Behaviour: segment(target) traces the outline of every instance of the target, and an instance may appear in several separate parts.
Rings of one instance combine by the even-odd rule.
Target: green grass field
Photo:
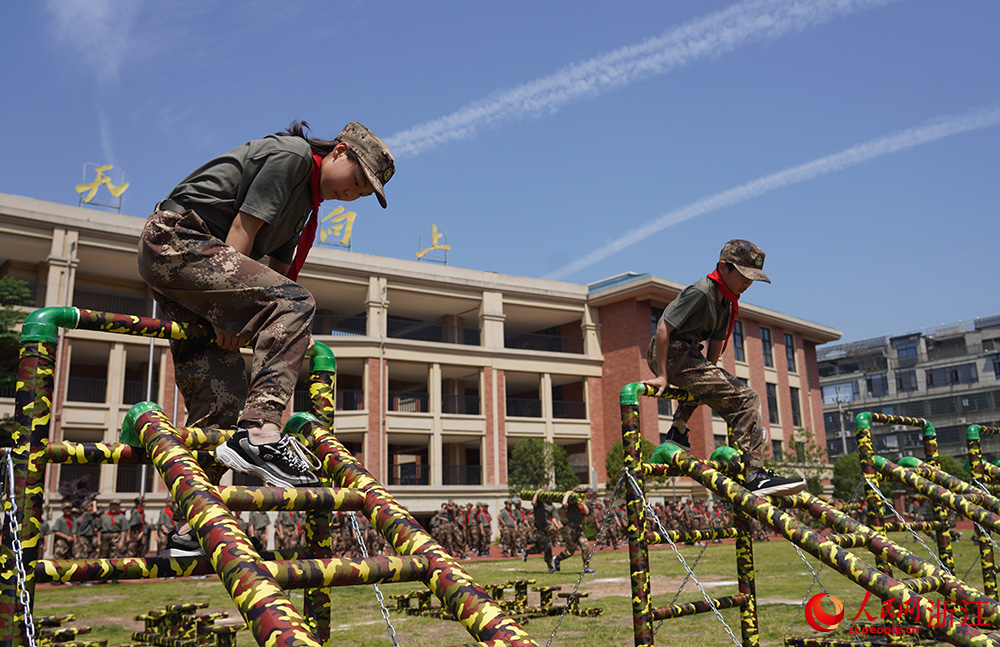
[[[143,626],[133,616],[172,603],[206,602],[208,611],[228,611],[232,619],[239,616],[220,582],[214,576],[202,580],[188,579],[147,582],[124,582],[114,585],[38,587],[35,605],[35,615],[76,614],[75,626],[91,626],[90,638],[107,638],[109,646],[131,642],[130,632]],[[597,647],[633,644],[627,551],[597,552],[591,564],[599,573],[584,577],[579,589],[589,594],[580,606],[603,608],[603,615],[595,618],[573,616],[533,618],[523,626],[537,644],[567,647]],[[818,634],[806,624],[801,607],[814,579],[790,543],[774,540],[755,544],[757,594],[762,646],[782,645],[786,635],[819,638],[829,636],[848,638],[843,622],[836,634]],[[339,588],[332,591],[334,615],[333,644],[383,646],[392,644],[372,586]],[[400,647],[440,647],[471,642],[469,634],[456,622],[397,614],[390,596],[420,588],[420,584],[408,583],[381,586]],[[529,577],[541,585],[561,585],[563,591],[572,591],[583,565],[578,554],[564,563],[561,573],[549,575],[540,557],[532,556],[526,564],[516,560],[462,562],[465,569],[482,585]],[[666,621],[658,627],[655,644],[688,647],[733,644],[722,625],[712,613]],[[715,597],[736,593],[735,550],[731,543],[708,545],[694,573]],[[651,550],[653,606],[670,605],[686,573],[669,546]],[[829,592],[843,601],[847,619],[858,612],[865,592],[836,572],[809,557],[809,562]],[[968,530],[956,545],[956,572],[972,585],[982,589],[977,550]],[[720,612],[738,638],[739,634],[738,609]],[[690,581],[677,601],[698,601],[702,595]],[[702,547],[681,547],[682,554],[692,567]],[[903,545],[934,564],[923,548],[910,539]],[[239,646],[255,645],[250,635],[240,632]],[[878,615],[878,600],[869,601],[867,612]],[[294,592],[291,599],[301,610],[302,592]],[[538,593],[531,593],[529,601],[535,603]],[[815,584],[809,595],[821,592]],[[869,553],[856,550],[867,561]]]

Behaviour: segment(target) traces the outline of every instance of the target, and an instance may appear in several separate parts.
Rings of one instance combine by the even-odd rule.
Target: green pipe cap
[[[122,426],[119,439],[121,443],[133,447],[143,447],[143,444],[139,436],[137,424],[138,419],[145,414],[152,411],[157,411],[162,412],[161,407],[156,403],[149,401],[145,401],[133,405],[126,414]]]
[[[900,466],[913,469],[918,468],[923,464],[923,461],[913,456],[908,456],[900,459],[898,462]]]
[[[740,459],[741,453],[738,449],[724,445],[715,449],[711,455],[710,460],[718,462],[727,462]]]
[[[28,315],[22,325],[20,337],[21,342],[31,341],[56,342],[58,338],[58,327],[75,329],[79,321],[79,309],[71,306],[62,306],[60,307],[49,307],[36,310]]]
[[[866,429],[870,428],[871,418],[872,416],[870,412],[861,412],[855,416],[855,430]]]
[[[322,371],[336,373],[336,360],[333,351],[325,344],[314,340],[314,345],[308,350],[306,354],[311,360],[311,370],[315,372]]]
[[[923,425],[923,431],[922,436],[925,438],[932,437],[936,437],[936,431],[932,423],[926,420],[927,419],[922,419],[924,424]]]
[[[873,455],[873,462],[877,468],[882,468],[888,463],[888,459],[879,455]]]
[[[639,396],[646,394],[646,385],[639,383],[631,383],[626,385],[621,389],[620,396],[620,405],[633,405],[638,404]]]
[[[980,434],[981,426],[973,424],[967,427],[966,434],[967,440],[980,440]]]
[[[284,434],[296,435],[301,433],[301,429],[309,423],[319,423],[319,421],[313,414],[306,412],[300,412],[291,416],[284,426],[283,431]]]
[[[656,448],[650,457],[649,463],[654,464],[669,464],[676,453],[683,450],[676,444],[669,442],[665,442]]]

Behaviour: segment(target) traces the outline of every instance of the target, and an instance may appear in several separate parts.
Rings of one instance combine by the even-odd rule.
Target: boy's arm
[[[655,396],[660,397],[668,386],[667,376],[667,365],[668,349],[670,338],[674,328],[661,319],[658,325],[655,335],[656,340],[655,344],[657,376],[650,380],[645,381],[642,383],[657,388]]]
[[[712,339],[709,341],[707,359],[712,365],[717,364],[723,349],[724,341]]]

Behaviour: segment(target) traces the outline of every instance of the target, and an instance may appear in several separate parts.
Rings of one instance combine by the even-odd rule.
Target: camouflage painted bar
[[[29,333],[22,332],[18,366],[11,456],[14,472],[15,498],[23,564],[26,574],[25,588],[30,600],[34,599],[34,568],[38,555],[44,492],[44,479],[46,463],[45,446],[48,441],[51,419],[51,407],[56,349],[56,330],[54,326],[45,326],[39,335],[30,335],[32,318],[38,319],[35,312],[25,322]],[[19,603],[17,578],[12,547],[6,540],[0,551],[0,647],[25,645],[24,612]]]
[[[757,615],[756,598],[755,571],[753,552],[753,542],[748,512],[734,507],[734,521],[738,530],[736,540],[736,563],[739,593],[743,596],[744,600],[740,607],[740,611],[742,640],[744,647],[756,647],[759,643],[759,624]],[[742,474],[739,482],[742,483]]]
[[[135,447],[120,443],[79,443],[66,441],[49,443],[46,448],[46,456],[49,463],[74,464],[140,464],[144,462],[148,463],[144,449]],[[203,466],[215,464],[215,459],[210,451],[197,451],[196,456],[199,463]]]
[[[943,590],[946,586],[947,582],[943,577],[937,576],[927,576],[929,577],[905,579],[901,580],[902,584],[915,593],[928,593]]]
[[[897,608],[915,608],[920,624],[932,628],[939,639],[958,645],[996,645],[997,643],[972,626],[933,627],[936,610],[932,601],[910,591],[900,582],[866,563],[848,550],[838,547],[762,497],[756,496],[722,474],[706,468],[704,463],[679,450],[669,456],[669,464],[680,473],[692,478],[732,503],[734,507],[747,512],[798,546],[871,592],[884,601],[893,600]],[[951,592],[960,598],[984,604],[984,618],[989,616],[991,624],[999,620],[997,603],[909,553],[899,562],[916,576],[939,575],[948,579]],[[899,547],[886,540],[869,528],[855,521],[856,526],[848,532],[872,532],[873,538],[871,552],[889,557],[900,557],[892,554]],[[809,501],[823,502],[810,495],[797,495]],[[843,515],[830,507],[825,513]]]
[[[43,645],[52,644],[56,644],[60,647],[106,647],[107,643],[107,639],[101,639],[97,640],[75,641],[68,641],[56,643],[48,643],[39,641],[39,644]]]
[[[186,447],[173,434],[173,429],[163,412],[148,403],[140,403],[129,412],[127,423],[136,430],[155,466],[167,484],[184,517],[189,520],[201,544],[256,639],[261,647],[319,647],[306,622],[260,562],[260,558],[240,527]]]
[[[1000,532],[1000,516],[968,501],[966,498],[931,481],[918,475],[915,470],[902,467],[883,457],[876,456],[876,465],[880,473],[943,505],[995,532]]]
[[[939,558],[944,565],[953,572],[955,571],[954,552],[948,512],[938,501],[932,501],[932,513],[935,521],[939,522],[940,526],[934,531],[937,545]],[[940,466],[940,457],[935,429],[930,422],[926,422],[923,427],[922,436],[924,447],[925,461],[932,466]]]
[[[388,557],[384,555],[360,559],[338,558],[269,562],[262,562],[264,566],[284,589],[320,588],[418,581],[422,582],[427,579],[430,569],[429,560],[422,556]]]
[[[717,539],[725,539],[737,537],[739,531],[735,528],[723,528],[719,529],[711,529],[684,531],[667,531],[666,536],[657,530],[649,530],[646,534],[646,544],[655,545],[670,543],[667,538],[668,536],[673,543],[686,542],[711,541]]]
[[[169,558],[128,558],[81,560],[38,560],[35,569],[35,576],[39,582],[94,582],[116,580],[134,580],[170,577],[184,577],[198,575],[207,575],[215,573],[208,559],[203,557]]]
[[[91,633],[91,627],[86,626],[84,627],[73,627],[43,628],[40,632],[40,642],[45,642],[50,643],[57,642],[61,643],[71,640],[77,636],[83,634]]]
[[[293,416],[286,427],[286,432],[311,434],[315,439],[314,451],[323,463],[325,470],[340,487],[351,487],[363,490],[366,495],[364,514],[400,555],[421,555],[429,560],[430,572],[425,583],[472,636],[482,641],[506,641],[515,646],[535,646],[523,629],[506,614],[430,536],[424,529],[371,475],[339,441],[312,415],[299,413]]]
[[[544,503],[562,503],[563,497],[566,493],[565,491],[535,490],[524,490],[519,493],[520,498],[526,502],[531,502],[537,493],[537,501]],[[568,501],[575,504],[585,504],[587,501],[586,495],[580,492],[570,491],[570,495]]]
[[[863,478],[867,478],[877,488],[879,483],[879,475],[874,463],[874,448],[871,437],[870,424],[873,419],[884,424],[897,424],[923,427],[924,420],[920,419],[900,418],[901,422],[891,423],[885,421],[887,417],[881,414],[873,414],[866,412],[855,415],[855,430],[857,442],[857,451],[859,455]],[[869,526],[878,532],[885,532],[884,527],[886,513],[882,500],[871,487],[864,487],[864,498],[866,513],[865,518]],[[891,566],[883,559],[876,555],[875,564],[884,574],[891,575]]]
[[[363,509],[365,495],[356,489],[344,488],[294,488],[223,486],[218,488],[218,495],[231,510],[287,510],[291,511],[320,510],[359,511]]]
[[[705,599],[689,603],[677,604],[654,609],[653,614],[654,620],[662,620],[711,612],[712,608]],[[746,603],[745,596],[741,594],[731,596],[727,596],[719,598],[714,598],[713,602],[718,609],[728,609],[738,607]]]
[[[979,525],[974,525],[974,535],[980,555],[980,562],[984,591],[990,598],[998,599],[998,591],[996,557],[989,533]],[[981,485],[987,480],[985,473],[980,438],[983,428],[978,425],[970,425],[966,431],[967,449],[969,465],[968,470],[971,476],[972,481]]]
[[[187,640],[158,634],[143,632],[133,632],[131,635],[132,639],[161,647],[198,647],[197,641],[193,640]]]
[[[653,646],[654,640],[653,617],[648,550],[646,539],[649,528],[645,517],[644,483],[640,445],[639,410],[638,399],[639,395],[651,395],[645,385],[634,383],[623,387],[620,394],[621,418],[624,459],[623,468],[637,486],[626,488],[627,535],[629,543],[629,564],[632,596],[631,600],[632,606],[634,642],[636,647]]]
[[[101,331],[128,335],[177,340],[202,338],[208,341],[214,341],[214,332],[210,327],[199,324],[187,324],[164,320],[90,310],[78,308],[79,318],[75,328],[81,330]]]
[[[965,501],[986,509],[996,514],[1000,514],[1000,498],[991,495],[915,457],[904,457],[897,463],[901,468],[913,470],[919,476],[954,493],[959,494]]]
[[[950,599],[960,599],[972,604],[981,605],[984,619],[991,624],[1000,623],[1000,605],[949,573],[930,563],[858,521],[837,510],[822,500],[810,495],[799,494],[794,497],[781,498],[777,501],[780,506],[792,500],[794,507],[802,508],[825,525],[844,532],[867,534],[870,538],[868,550],[876,555],[880,554],[891,563],[915,578],[932,577],[942,577],[944,584],[940,591]]]
[[[74,614],[63,614],[59,615],[52,615],[35,617],[35,623],[36,627],[55,627],[67,622],[75,621],[78,617]]]

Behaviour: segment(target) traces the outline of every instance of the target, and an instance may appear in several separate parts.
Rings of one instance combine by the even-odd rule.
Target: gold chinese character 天
[[[437,226],[432,224],[432,246],[418,252],[415,256],[419,259],[432,250],[450,250],[452,246],[445,244],[439,244],[440,239],[445,235],[438,232]]]
[[[350,245],[351,236],[355,219],[357,215],[356,212],[345,212],[344,207],[338,206],[322,219],[323,226],[320,230],[320,241],[325,242],[328,237],[332,236],[344,245]]]
[[[80,194],[90,191],[82,201],[88,203],[94,198],[100,186],[106,185],[109,191],[113,197],[118,198],[122,195],[129,186],[128,181],[116,186],[112,183],[110,178],[105,175],[105,171],[112,169],[112,164],[99,166],[95,169],[96,173],[96,178],[92,182],[75,186],[76,192]]]

